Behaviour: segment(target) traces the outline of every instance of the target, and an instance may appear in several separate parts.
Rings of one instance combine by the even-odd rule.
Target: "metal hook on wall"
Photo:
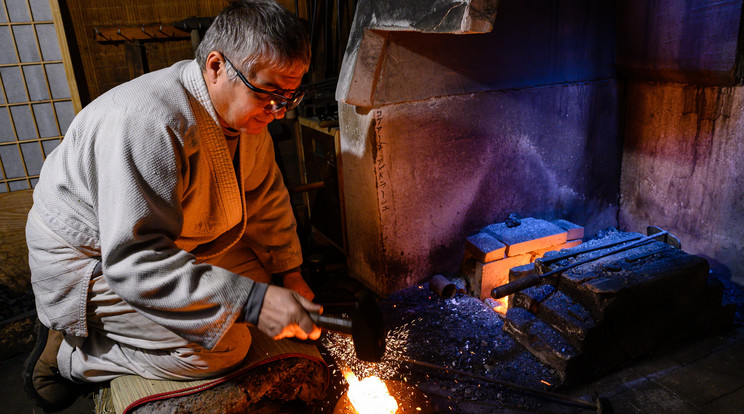
[[[151,38],[154,38],[154,36],[148,33],[145,29],[144,25],[142,25],[141,28],[142,33]]]
[[[164,35],[168,37],[174,37],[174,33],[167,33],[163,31],[163,25],[160,25],[158,31]]]
[[[116,33],[120,36],[126,40],[131,42],[132,41],[134,40],[132,39],[130,39],[125,36],[121,33],[121,29],[117,29],[117,31]]]
[[[112,41],[113,40],[107,37],[99,31],[97,27],[94,27],[94,32],[95,30],[96,35],[101,37],[108,41]]]

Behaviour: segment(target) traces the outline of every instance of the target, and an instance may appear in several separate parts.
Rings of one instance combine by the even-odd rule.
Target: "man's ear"
[[[206,81],[213,84],[217,82],[222,71],[226,70],[225,69],[225,63],[220,53],[216,51],[211,51],[207,57],[205,65],[205,77]]]

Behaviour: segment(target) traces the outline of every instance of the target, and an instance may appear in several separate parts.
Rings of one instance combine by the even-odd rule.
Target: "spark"
[[[337,366],[351,370],[357,377],[362,378],[376,375],[382,379],[391,379],[398,371],[403,360],[405,360],[409,341],[409,335],[412,325],[419,320],[415,320],[390,330],[386,335],[386,349],[380,361],[376,363],[359,360],[356,356],[351,336],[327,331],[322,340],[322,344],[328,351]]]

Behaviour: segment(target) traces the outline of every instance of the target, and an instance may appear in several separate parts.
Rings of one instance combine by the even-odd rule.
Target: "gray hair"
[[[206,59],[212,51],[221,52],[250,78],[259,70],[266,67],[280,70],[291,69],[301,66],[308,66],[310,62],[310,43],[308,33],[297,17],[273,0],[234,0],[217,16],[205,34],[196,51],[195,57],[202,70],[206,70]],[[225,65],[230,80],[235,80],[237,76],[230,66]]]

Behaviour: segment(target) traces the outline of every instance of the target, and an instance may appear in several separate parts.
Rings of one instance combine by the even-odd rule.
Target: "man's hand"
[[[262,331],[276,340],[288,337],[296,337],[300,339],[318,339],[321,332],[320,328],[314,325],[307,312],[321,312],[321,306],[313,303],[294,291],[276,286],[270,285],[267,289],[259,316],[257,327]]]
[[[283,275],[283,285],[285,288],[290,289],[298,293],[309,301],[313,300],[315,296],[313,292],[308,285],[304,280],[299,270],[295,271],[288,272]]]

